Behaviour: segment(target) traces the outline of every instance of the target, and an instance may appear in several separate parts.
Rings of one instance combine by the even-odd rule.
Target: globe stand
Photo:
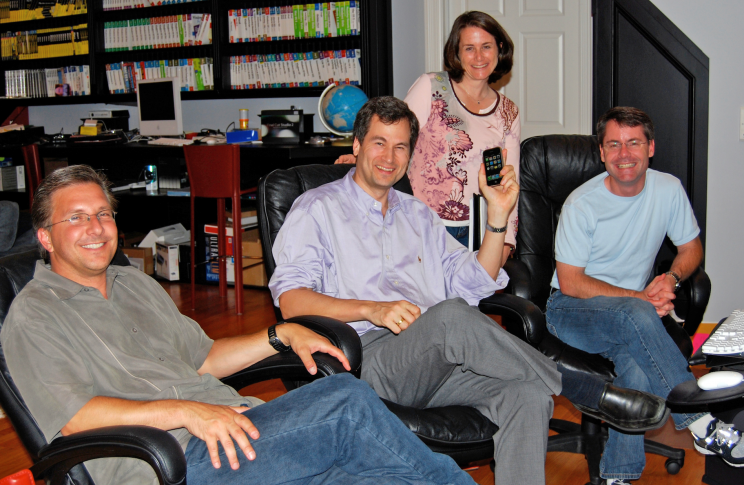
[[[331,145],[333,146],[346,147],[353,146],[353,136],[347,136],[343,138],[336,138],[331,141]]]

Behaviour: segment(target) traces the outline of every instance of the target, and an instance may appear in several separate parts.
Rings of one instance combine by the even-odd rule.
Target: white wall
[[[744,308],[744,200],[744,141],[739,141],[740,110],[744,105],[744,65],[741,54],[741,47],[744,43],[744,30],[741,25],[744,18],[744,2],[737,0],[700,1],[696,0],[652,0],[655,5],[707,55],[710,60],[707,238],[705,267],[712,281],[712,296],[704,318],[704,322],[716,322],[738,308]]]
[[[424,22],[423,18],[424,0],[392,0],[393,24],[393,54],[394,94],[402,99],[417,77],[424,72]],[[323,132],[327,131],[318,120],[317,111],[318,98],[274,98],[270,99],[243,99],[182,101],[182,108],[185,131],[198,131],[204,128],[220,129],[224,131],[229,123],[238,120],[238,109],[247,107],[250,111],[250,127],[260,127],[260,121],[258,114],[265,109],[287,109],[292,105],[302,109],[307,113],[315,113],[315,132]],[[29,108],[29,120],[31,125],[44,126],[47,133],[57,133],[63,128],[65,133],[75,132],[81,123],[80,118],[84,118],[91,109],[130,109],[130,128],[138,127],[137,108],[133,107],[99,104],[88,105],[42,106]]]
[[[392,0],[393,52],[394,96],[404,99],[408,90],[417,78],[425,72],[425,41],[424,0]]]

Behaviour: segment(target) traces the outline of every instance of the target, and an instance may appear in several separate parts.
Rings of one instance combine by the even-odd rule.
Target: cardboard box
[[[243,263],[243,285],[266,287],[268,283],[264,266],[263,259],[246,259],[244,256]],[[227,283],[233,285],[235,284],[235,268],[234,259],[231,257],[226,260]]]
[[[156,243],[156,273],[157,275],[170,281],[177,281],[180,279],[179,264],[179,245],[168,245],[160,243]]]
[[[120,249],[127,257],[132,265],[149,275],[154,275],[154,261],[152,249],[148,247],[138,248],[140,247],[124,247]]]
[[[258,227],[242,232],[243,280],[243,285],[260,286],[267,286],[268,282],[266,276],[262,256],[262,246],[259,238]],[[206,282],[219,282],[219,269],[217,236],[215,227],[214,235],[209,234],[205,225],[206,239],[206,254],[207,260],[214,259],[206,265]],[[228,257],[226,261],[227,282],[234,285],[235,280],[234,276],[235,266],[233,257]],[[232,228],[229,228],[226,247],[226,254],[232,255]]]

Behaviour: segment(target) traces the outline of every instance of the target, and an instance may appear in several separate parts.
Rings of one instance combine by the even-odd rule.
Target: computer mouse
[[[217,142],[217,140],[213,138],[207,138],[206,140],[206,144],[211,145],[215,145]]]
[[[699,378],[697,382],[699,387],[703,390],[713,390],[729,388],[737,385],[744,381],[744,375],[738,372],[732,371],[720,371],[718,372],[711,372]]]

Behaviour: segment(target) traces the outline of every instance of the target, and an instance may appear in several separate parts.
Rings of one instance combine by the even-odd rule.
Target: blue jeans
[[[653,306],[649,303],[634,297],[597,297],[586,299],[573,298],[556,291],[548,298],[546,315],[548,331],[568,344],[590,353],[599,354],[613,361],[617,377],[614,381],[615,385],[647,392],[665,398],[676,385],[694,378],[687,368],[688,364],[665,329]],[[600,465],[600,473],[603,478],[639,479],[645,465],[644,434],[629,434],[610,429],[609,436]],[[677,429],[683,429],[704,414],[682,414],[672,413],[673,418]]]
[[[451,235],[466,248],[469,247],[469,226],[462,226],[456,227],[446,226],[447,232]]]
[[[243,413],[255,424],[261,435],[258,440],[250,440],[256,453],[256,460],[248,461],[239,449],[240,469],[232,470],[222,448],[220,452],[221,468],[214,469],[205,442],[193,437],[186,448],[187,480],[188,485],[239,484],[370,484],[388,483],[413,484],[473,484],[472,479],[447,456],[433,453],[390,412],[366,383],[347,374],[321,379]]]

